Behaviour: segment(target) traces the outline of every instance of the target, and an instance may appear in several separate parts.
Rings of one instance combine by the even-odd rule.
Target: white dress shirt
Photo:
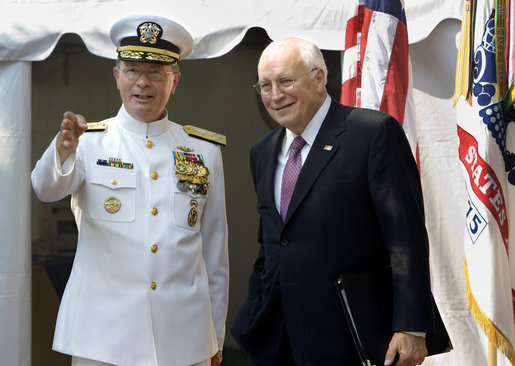
[[[303,131],[301,135],[306,142],[306,143],[301,150],[302,163],[303,165],[315,140],[319,130],[328,112],[332,100],[328,94],[322,105]],[[286,131],[278,157],[278,162],[275,174],[274,197],[277,210],[280,212],[281,192],[281,185],[283,173],[289,154],[291,143],[297,135],[286,128]]]

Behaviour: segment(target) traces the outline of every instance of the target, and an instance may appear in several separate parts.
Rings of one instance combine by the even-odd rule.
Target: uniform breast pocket
[[[183,192],[176,190],[174,192],[174,215],[175,225],[182,228],[193,231],[199,231],[201,227],[201,222],[204,209],[207,199],[207,195],[196,194],[189,191]]]
[[[92,169],[89,181],[89,196],[90,214],[93,219],[117,222],[130,222],[135,219],[136,195],[136,171],[131,169],[97,166]]]

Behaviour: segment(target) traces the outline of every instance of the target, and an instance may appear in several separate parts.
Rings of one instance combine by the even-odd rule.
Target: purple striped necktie
[[[281,189],[280,215],[284,222],[288,208],[302,165],[301,150],[306,142],[301,136],[296,136],[290,146],[289,158],[286,163],[283,173]]]

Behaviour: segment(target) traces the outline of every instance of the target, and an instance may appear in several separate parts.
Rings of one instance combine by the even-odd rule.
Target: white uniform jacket
[[[123,366],[145,366],[149,365],[178,366],[190,365],[211,357],[223,347],[228,300],[228,262],[227,229],[222,158],[219,146],[190,136],[177,124],[164,119],[150,123],[143,123],[132,118],[122,106],[117,116],[104,121],[108,126],[105,131],[83,133],[75,154],[70,155],[61,167],[55,139],[37,163],[31,175],[33,188],[41,201],[58,201],[71,193],[71,206],[79,231],[76,255],[58,314],[53,349],[60,352]],[[204,195],[178,189],[173,154],[182,150],[193,149],[192,154],[201,155],[210,173],[208,193]],[[197,210],[197,219],[188,216],[193,207]],[[110,158],[118,167],[104,165]]]

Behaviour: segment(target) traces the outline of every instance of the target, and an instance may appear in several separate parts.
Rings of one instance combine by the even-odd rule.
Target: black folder
[[[335,283],[345,317],[361,360],[363,365],[383,365],[387,349],[393,333],[392,328],[392,276],[390,267],[386,267],[380,270],[353,273],[336,276]],[[428,355],[432,355],[451,351],[453,347],[438,310],[433,299],[433,305],[435,316],[435,331],[426,335],[426,344],[428,351]]]

